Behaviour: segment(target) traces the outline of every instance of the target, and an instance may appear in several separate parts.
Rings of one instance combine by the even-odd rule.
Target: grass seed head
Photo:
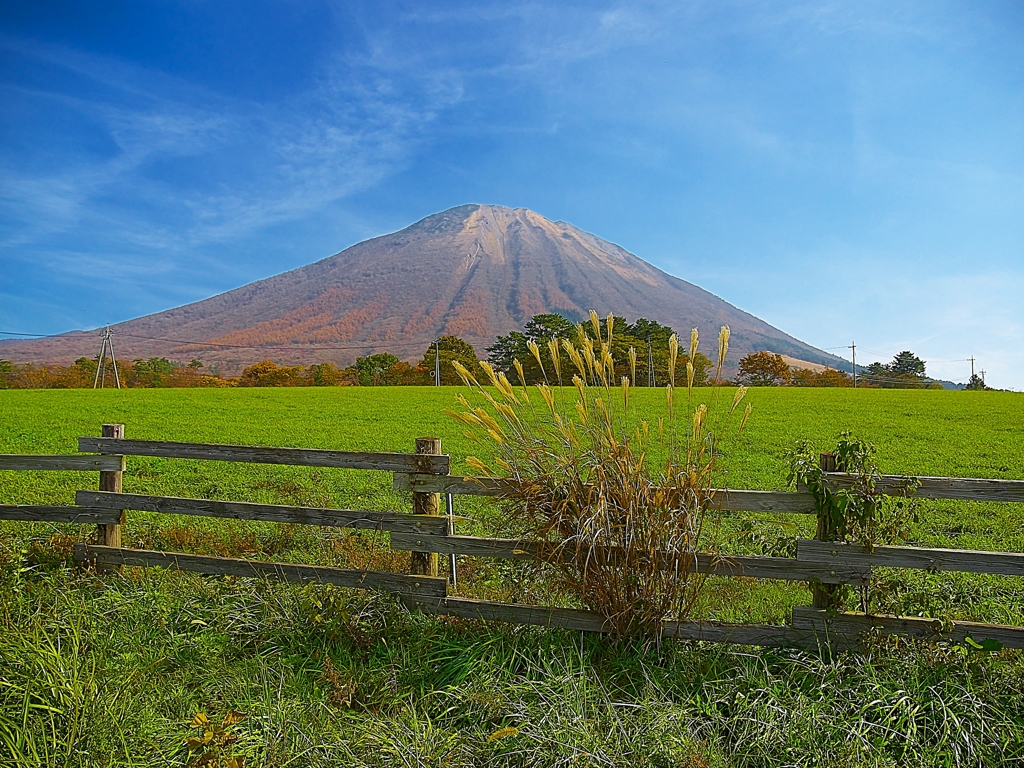
[[[579,375],[585,377],[587,373],[586,366],[582,356],[576,348],[567,340],[562,340],[563,347],[569,356],[571,361],[576,369]]]
[[[751,414],[753,408],[752,403],[748,403],[746,407],[743,415],[740,422],[739,428],[740,432],[745,426]]]
[[[679,348],[677,335],[673,333],[669,339],[669,377],[671,386],[675,387],[675,372]]]
[[[527,343],[527,347],[529,351],[535,359],[540,367],[543,368],[543,363],[542,361],[540,349],[536,342],[530,339]]]
[[[555,406],[554,393],[550,386],[543,384],[536,385],[537,386],[549,410],[553,415],[557,415]]]
[[[497,379],[497,387],[502,396],[516,404],[520,404],[518,399],[511,384],[504,373],[499,373]]]
[[[474,386],[479,387],[477,380],[463,364],[456,360],[452,360],[453,367],[466,386],[472,387]]]
[[[525,389],[527,385],[525,379],[524,370],[522,365],[520,361],[517,359],[513,361],[513,366],[519,378],[521,386]]]
[[[553,338],[548,343],[549,353],[551,357],[556,377],[561,383],[561,376],[562,378],[558,338]]]
[[[730,414],[734,412],[736,408],[740,403],[743,399],[747,392],[747,387],[741,385],[737,390],[734,396],[732,404],[730,410]]]
[[[720,370],[724,362],[728,349],[731,332],[729,326],[723,325],[720,330],[718,342],[718,358],[717,365]]]
[[[494,369],[488,361],[479,361],[480,367],[484,370],[493,386],[498,387],[498,381],[496,373]]]

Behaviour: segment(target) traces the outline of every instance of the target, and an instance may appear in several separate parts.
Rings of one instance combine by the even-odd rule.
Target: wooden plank
[[[414,599],[410,601],[417,608],[428,613],[491,621],[531,625],[595,633],[608,632],[603,618],[599,614],[583,610],[499,603],[469,599],[448,597],[444,599]],[[761,625],[735,625],[712,622],[683,621],[679,622],[665,622],[661,637],[668,638],[751,645],[788,646],[796,645],[803,647],[816,643],[814,633],[783,626]]]
[[[390,512],[313,508],[226,501],[86,491],[76,492],[76,499],[81,505],[115,509],[128,509],[161,513],[300,524],[443,535],[447,529],[446,518]]]
[[[805,540],[797,540],[797,560],[858,567],[882,567],[922,569],[934,572],[945,571],[966,572],[1005,575],[1024,575],[1024,554],[998,552],[911,547],[877,546],[870,553],[864,546]]]
[[[107,566],[136,566],[169,568],[205,574],[278,579],[287,581],[328,583],[353,588],[380,590],[443,600],[447,588],[446,579],[329,567],[250,560],[97,546],[78,543],[75,547],[75,559],[81,562],[88,561]]]
[[[842,613],[830,615],[826,612],[800,607],[793,609],[793,626],[798,629],[813,631],[826,636],[858,637],[873,630],[885,635],[899,634],[922,640],[964,642],[967,636],[978,642],[990,639],[998,641],[1006,648],[1024,648],[1024,627],[1017,627],[970,622],[950,621],[944,622],[938,619]]]
[[[120,522],[120,512],[116,510],[83,506],[20,505],[19,505],[0,505],[0,520],[39,522],[64,522],[90,524],[111,524]]]
[[[583,610],[500,603],[462,598],[446,598],[433,600],[416,600],[412,603],[423,612],[484,620],[533,625],[587,632],[600,633],[606,631],[604,619],[595,613]]]
[[[813,496],[808,492],[766,491],[719,489],[712,492],[715,508],[725,511],[769,512],[784,513],[817,514]]]
[[[924,499],[952,499],[986,501],[1024,502],[1024,480],[930,477],[911,478],[898,475],[882,475],[875,486],[880,491],[894,494],[902,491],[907,480],[916,479],[920,484],[913,496]],[[843,473],[828,473],[828,480],[833,486],[841,488],[852,486],[857,476]]]
[[[782,625],[748,625],[711,622],[685,621],[681,622],[665,622],[662,632],[662,638],[670,638],[742,645],[815,649],[821,646],[814,632]],[[837,647],[844,648],[848,646],[841,642]]]
[[[712,497],[714,508],[725,511],[778,512],[816,514],[813,496],[806,492],[755,491],[727,489],[715,489]],[[504,479],[491,477],[447,476],[442,477],[420,474],[404,474],[395,472],[393,486],[396,491],[431,492],[486,496],[500,496],[510,491],[511,487]]]
[[[707,553],[698,553],[698,570],[712,575],[802,581],[816,581],[827,584],[864,583],[870,578],[870,567],[811,563],[802,563],[793,558],[751,557],[745,556],[717,556]],[[458,554],[481,557],[528,560],[541,559],[543,545],[538,542],[510,539],[484,538],[465,536],[442,536],[421,534],[393,533],[391,539],[391,549],[415,551],[427,550],[443,554]],[[597,552],[598,557],[604,557],[604,550]],[[666,554],[667,567],[671,567],[669,558]],[[566,557],[572,557],[571,552],[565,552]]]
[[[126,440],[98,437],[80,437],[78,441],[79,451],[116,453],[131,455],[272,464],[378,470],[397,472],[414,472],[432,474],[447,474],[450,470],[450,455],[435,456],[398,453],[380,453],[291,448],[187,443],[162,441]]]
[[[401,491],[447,493],[458,495],[499,496],[511,490],[511,486],[501,479],[492,477],[444,476],[425,474],[395,472],[393,482],[393,489]]]
[[[24,455],[6,454],[0,454],[0,470],[52,471],[122,471],[124,467],[124,457],[115,455],[101,455],[97,456],[73,454],[69,455],[48,455],[28,454]]]

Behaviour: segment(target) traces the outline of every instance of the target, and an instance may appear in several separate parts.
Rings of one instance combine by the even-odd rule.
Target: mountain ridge
[[[563,221],[553,222],[528,209],[468,204],[430,215],[399,231],[365,240],[324,259],[193,303],[112,325],[117,356],[128,359],[158,356],[182,360],[196,356],[229,372],[263,358],[291,364],[324,361],[348,364],[358,356],[384,350],[415,362],[433,338],[448,334],[464,337],[482,355],[496,337],[520,328],[533,315],[549,311],[585,317],[591,308],[604,315],[611,311],[633,320],[642,316],[673,327],[684,337],[697,326],[703,339],[714,339],[721,324],[732,328],[732,359],[763,349],[837,367],[846,362],[797,339],[691,283],[660,270],[625,249]],[[64,363],[81,356],[94,357],[99,346],[95,331],[79,331],[39,340],[0,342],[0,355],[18,362]]]

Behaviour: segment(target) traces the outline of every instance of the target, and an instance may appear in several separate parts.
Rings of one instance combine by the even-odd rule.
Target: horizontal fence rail
[[[277,579],[286,581],[327,583],[353,588],[381,590],[417,596],[444,598],[447,588],[446,580],[438,577],[416,576],[329,567],[248,560],[90,545],[80,543],[75,545],[75,559],[80,562],[90,562],[107,566],[151,566],[208,574]]]
[[[592,633],[608,632],[606,621],[598,614],[587,610],[501,603],[461,598],[449,597],[441,600],[419,599],[412,601],[423,612],[468,618],[564,629]],[[661,633],[663,638],[669,638],[749,645],[775,646],[818,647],[816,632],[780,625],[752,625],[689,621],[665,621]]]
[[[78,442],[79,451],[126,454],[127,455],[272,464],[423,473],[430,474],[447,474],[450,470],[450,455],[422,455],[398,453],[381,453],[310,449],[136,440],[99,437],[79,437]]]
[[[885,635],[896,634],[922,640],[964,642],[969,636],[973,641],[995,640],[1007,648],[1024,648],[1024,628],[978,623],[924,618],[875,615],[855,613],[832,613],[807,608],[795,607],[793,611],[793,628],[814,632],[825,638],[856,638],[874,632]]]
[[[891,495],[906,495],[908,484],[912,487],[911,495],[924,499],[939,499],[1008,502],[1024,502],[1024,480],[981,479],[967,478],[921,477],[893,475],[883,475],[876,481],[876,490]],[[827,481],[834,486],[842,488],[853,486],[858,476],[844,473],[826,473]]]
[[[876,490],[893,496],[906,494],[908,482],[913,489],[912,493],[916,498],[1009,502],[1024,502],[1024,480],[918,477],[894,475],[881,475],[876,484]],[[758,491],[727,489],[719,489],[712,492],[712,500],[715,508],[725,511],[816,513],[813,495],[805,491]],[[459,495],[500,496],[513,490],[512,486],[502,478],[420,474],[400,474],[395,472],[394,489],[404,491],[451,493]],[[826,473],[827,481],[836,488],[849,488],[856,482],[857,476],[844,473]]]
[[[775,512],[814,514],[816,510],[813,496],[806,492],[751,491],[747,490],[718,489],[712,491],[710,502],[715,509],[727,511]],[[423,474],[402,474],[395,472],[393,486],[395,490],[499,497],[513,490],[512,486],[502,478],[488,477],[442,476]]]
[[[10,454],[0,454],[0,470],[55,471],[124,471],[124,456],[102,455],[95,456],[75,454],[64,455]]]
[[[791,558],[734,556],[697,553],[694,571],[711,575],[799,581],[819,581],[826,584],[864,584],[870,577],[870,567],[844,564],[801,563]],[[391,548],[396,550],[425,551],[502,559],[548,560],[555,556],[569,561],[576,556],[570,547],[559,553],[555,553],[553,545],[540,542],[450,535],[436,536],[393,533],[391,537]],[[618,551],[596,549],[593,554],[596,561],[606,557],[610,560],[618,555]],[[663,567],[670,570],[675,568],[675,558],[671,553],[665,552]]]
[[[984,574],[1024,576],[1024,554],[985,551],[889,546],[876,546],[871,550],[859,545],[811,540],[797,540],[797,560],[856,567],[880,567],[921,569],[934,572],[945,571],[980,573]]]
[[[77,491],[75,500],[81,505],[118,510],[125,509],[160,513],[325,526],[443,535],[447,530],[447,519],[437,516],[407,514],[403,513],[304,507],[118,493],[89,491]]]
[[[21,505],[5,505],[0,505],[0,520],[15,521],[63,523],[102,524],[116,524],[120,522],[121,516],[119,511],[108,509],[83,506]]]

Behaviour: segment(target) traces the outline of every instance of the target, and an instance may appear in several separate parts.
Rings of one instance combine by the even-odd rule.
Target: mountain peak
[[[562,221],[552,221],[526,208],[468,204],[433,214],[395,233],[367,240],[321,261],[195,303],[113,326],[121,355],[129,358],[159,356],[182,360],[197,357],[231,371],[265,357],[287,364],[328,360],[344,365],[365,354],[388,351],[415,362],[433,338],[449,334],[464,337],[482,354],[496,337],[521,327],[533,315],[547,311],[583,317],[593,308],[603,315],[612,312],[632,320],[642,316],[673,327],[684,337],[695,326],[704,338],[715,338],[723,323],[732,328],[733,359],[763,348],[806,360],[836,364],[838,359],[795,339],[692,284],[667,274],[616,245]],[[95,355],[93,334],[76,333],[39,341],[0,344],[1,355],[28,362],[67,362],[81,355]]]

